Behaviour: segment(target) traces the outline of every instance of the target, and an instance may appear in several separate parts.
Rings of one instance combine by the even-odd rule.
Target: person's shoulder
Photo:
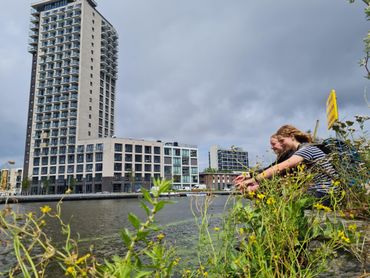
[[[320,148],[319,148],[313,144],[308,143],[306,144],[305,144],[298,149],[295,154],[299,155],[300,154],[308,154],[313,157],[319,158],[320,157],[325,156],[325,155]]]

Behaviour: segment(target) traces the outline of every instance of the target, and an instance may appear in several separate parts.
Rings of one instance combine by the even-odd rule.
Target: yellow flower
[[[161,233],[157,235],[157,239],[160,241],[166,236],[162,233]]]
[[[214,231],[219,231],[221,229],[218,227],[214,227]]]
[[[208,272],[204,272],[203,275],[204,277],[208,277]]]
[[[330,208],[319,203],[316,203],[313,207],[319,210],[324,210],[326,212],[330,212],[332,211],[331,208]]]
[[[338,237],[343,241],[347,243],[350,243],[350,239],[347,237],[346,236],[344,232],[342,231],[338,231]]]
[[[90,256],[89,252],[87,255],[86,253],[86,255],[82,257],[77,260],[76,264],[79,264],[87,260]]]
[[[33,218],[34,215],[33,212],[30,212],[26,215],[30,218]]]
[[[354,232],[357,230],[357,225],[355,224],[351,224],[353,225],[349,225],[348,228],[349,231]]]
[[[248,194],[249,197],[253,198],[255,196],[255,192],[249,191]]]
[[[66,194],[70,194],[72,191],[71,187],[70,189],[69,187],[65,193]]]
[[[48,205],[44,205],[46,206],[40,207],[41,212],[44,214],[45,214],[51,211],[51,209]]]
[[[257,198],[261,200],[265,198],[265,195],[261,193],[259,193],[258,195],[257,193]]]
[[[269,197],[266,202],[268,204],[266,205],[271,205],[275,203],[275,202],[274,198],[270,197]]]
[[[174,266],[178,265],[178,264],[180,260],[180,258],[179,257],[175,258],[175,259],[173,263]]]
[[[332,182],[333,186],[339,186],[340,185],[340,181],[334,181]]]
[[[239,234],[242,235],[244,234],[244,228],[240,227],[242,228],[239,228]]]
[[[250,235],[249,238],[249,243],[252,244],[256,242],[256,236],[254,235]]]
[[[66,271],[65,275],[69,275],[69,274],[74,276],[75,274],[76,276],[76,271],[74,267],[72,266],[71,266],[67,268]]]
[[[46,225],[46,222],[43,218],[40,222],[40,226],[42,226]]]

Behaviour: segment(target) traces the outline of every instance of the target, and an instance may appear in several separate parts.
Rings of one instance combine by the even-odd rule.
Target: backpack
[[[326,154],[329,158],[334,168],[339,175],[343,177],[343,173],[345,178],[349,184],[354,184],[356,177],[359,173],[361,158],[359,153],[357,149],[353,145],[342,140],[337,138],[326,138],[322,142],[313,144]]]

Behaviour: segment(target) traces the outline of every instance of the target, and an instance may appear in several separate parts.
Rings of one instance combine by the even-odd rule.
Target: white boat
[[[185,194],[187,195],[185,196],[190,197],[206,197],[207,195],[207,193],[201,192],[190,192]]]

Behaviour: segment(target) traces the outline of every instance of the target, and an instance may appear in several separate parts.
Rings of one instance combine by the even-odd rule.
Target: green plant
[[[126,228],[121,231],[121,236],[127,248],[126,254],[123,259],[115,255],[112,262],[106,261],[104,266],[101,269],[103,273],[109,277],[171,277],[172,270],[178,263],[179,259],[175,257],[175,250],[166,245],[164,240],[165,236],[163,233],[159,233],[155,238],[150,238],[153,232],[157,232],[159,230],[155,222],[155,215],[170,201],[159,200],[160,194],[168,191],[171,185],[170,181],[157,181],[153,182],[157,190],[151,190],[152,198],[148,190],[142,189],[143,197],[151,207],[143,202],[141,204],[147,215],[147,220],[143,223],[135,214],[129,213],[129,219],[135,231],[131,231]]]
[[[315,199],[307,194],[305,189],[313,176],[305,174],[303,166],[298,172],[282,178],[277,177],[262,184],[259,193],[250,193],[247,197],[253,201],[249,202],[239,197],[225,218],[222,227],[210,227],[210,216],[207,212],[210,201],[205,201],[200,218],[195,222],[199,223],[200,241],[198,270],[184,273],[184,277],[199,277],[204,276],[217,277],[221,272],[226,277],[314,277],[329,268],[328,262],[336,255],[336,250],[343,249],[353,251],[358,257],[362,250],[353,250],[350,243],[360,242],[360,234],[353,229],[347,229],[336,216],[336,211],[319,203],[315,203]]]
[[[170,186],[170,181],[155,181],[157,191],[152,191],[153,197],[144,189],[143,196],[148,204],[142,202],[142,206],[147,214],[147,218],[143,223],[133,214],[129,214],[129,219],[133,227],[133,232],[125,228],[120,234],[127,249],[125,257],[115,256],[111,259],[107,259],[99,265],[91,250],[83,254],[79,253],[78,240],[72,238],[69,224],[64,223],[61,217],[62,200],[57,203],[55,212],[48,206],[41,207],[39,216],[32,212],[21,214],[7,206],[0,213],[0,228],[1,242],[10,245],[13,249],[16,263],[5,273],[0,274],[9,277],[16,277],[22,273],[22,277],[45,277],[48,267],[52,263],[57,263],[66,276],[77,277],[170,277],[174,267],[178,264],[179,258],[175,257],[175,250],[167,245],[164,234],[160,233],[155,235],[159,230],[154,220],[155,216],[169,201],[159,200],[160,194],[169,190]],[[65,236],[64,246],[56,246],[44,229],[49,219],[55,219],[59,222],[62,232]]]

